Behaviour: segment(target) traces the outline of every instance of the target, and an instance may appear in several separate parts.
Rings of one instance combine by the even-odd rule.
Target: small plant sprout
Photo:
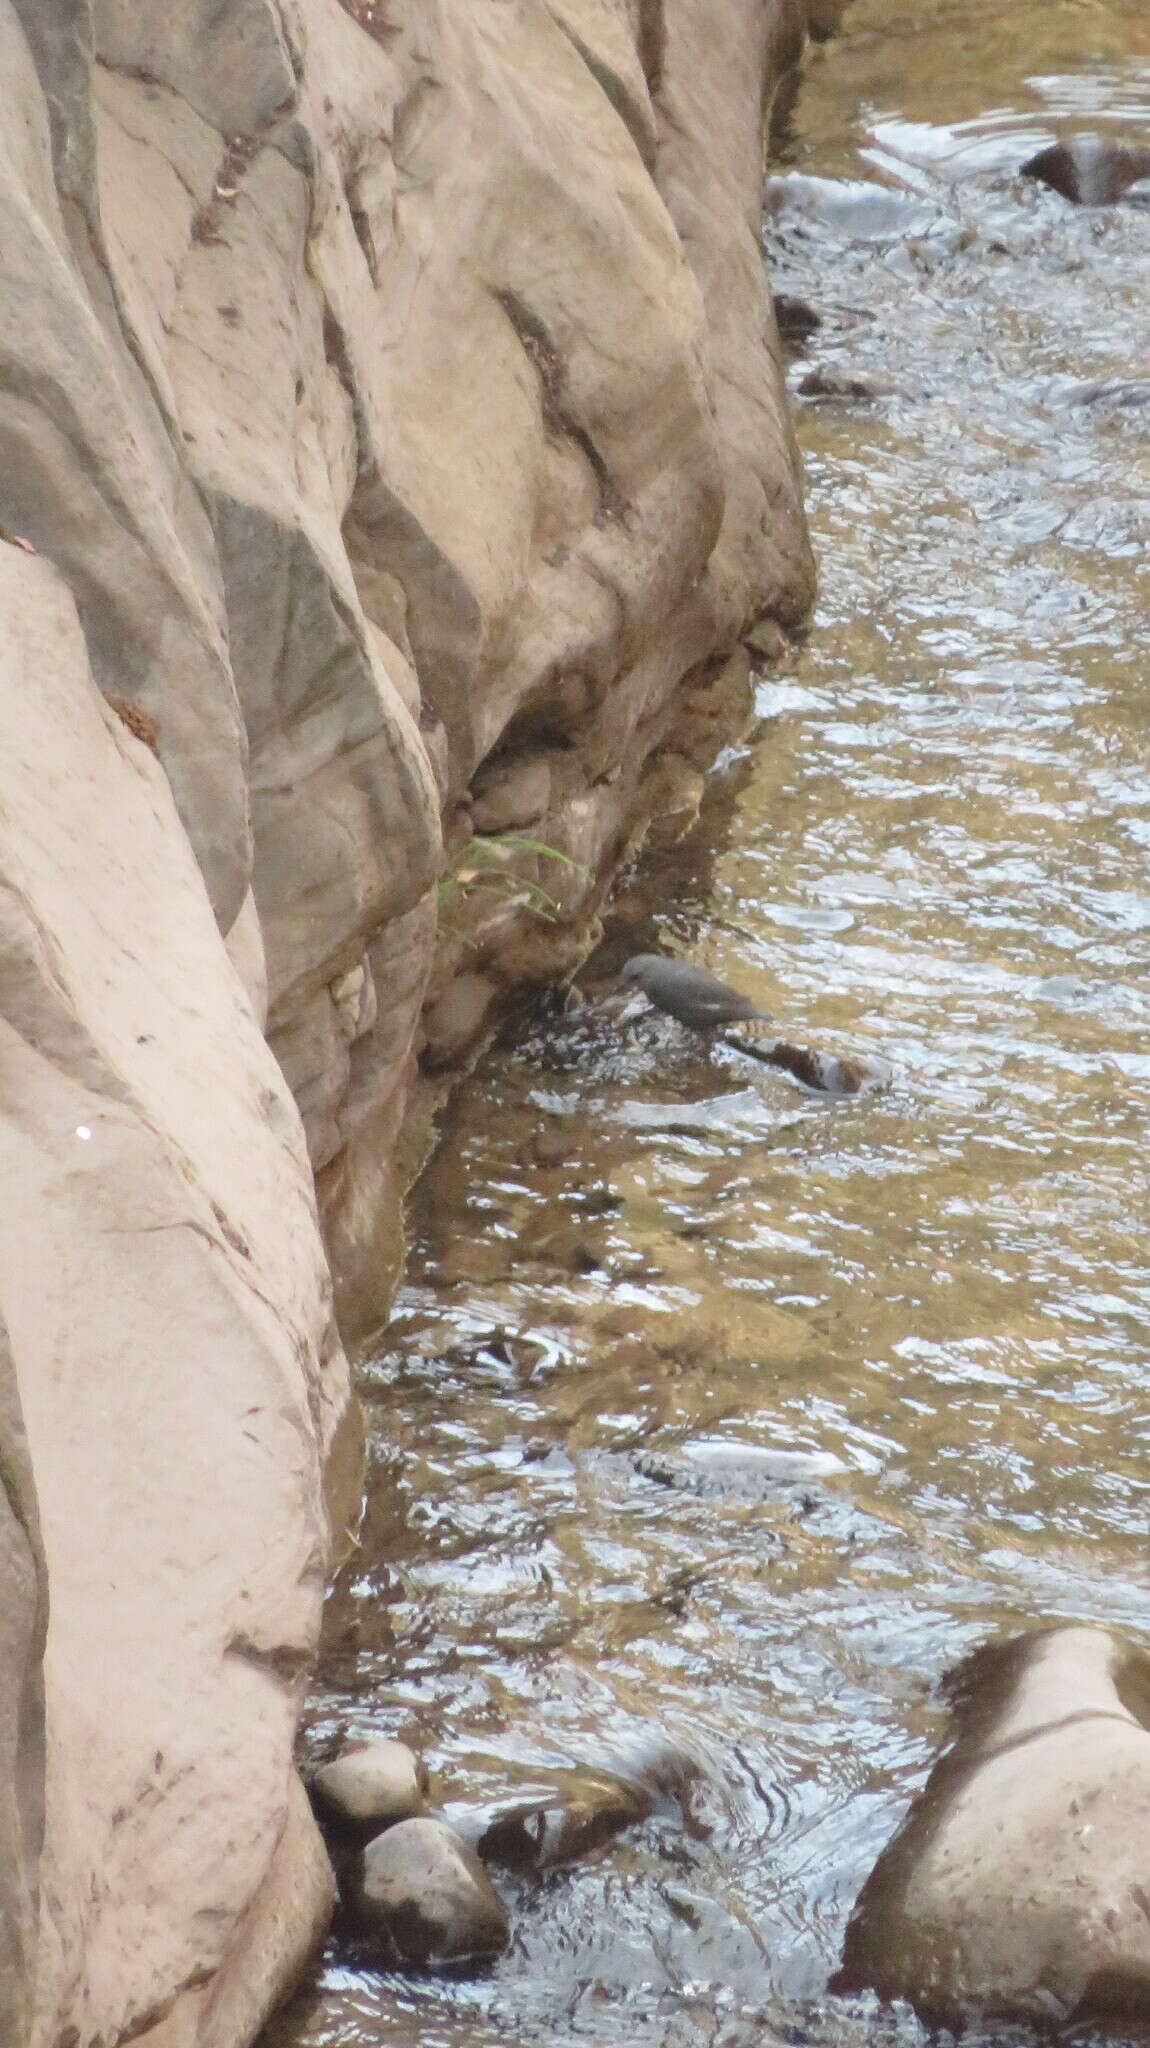
[[[474,835],[461,849],[451,867],[437,885],[441,908],[487,893],[503,899],[505,904],[522,903],[535,915],[547,921],[554,921],[560,913],[560,904],[538,881],[514,872],[508,864],[515,853],[526,852],[561,864],[584,876],[587,869],[556,847],[535,839],[514,833]]]

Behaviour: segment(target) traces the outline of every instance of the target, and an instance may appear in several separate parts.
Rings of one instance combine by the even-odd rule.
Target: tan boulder
[[[399,1821],[369,1842],[345,1886],[345,1899],[361,1939],[377,1965],[439,1966],[490,1959],[507,1947],[510,1935],[507,1912],[476,1852],[439,1820],[419,1817]]]
[[[317,1811],[331,1828],[364,1841],[397,1821],[421,1816],[425,1808],[429,1774],[421,1757],[403,1742],[383,1737],[374,1737],[350,1746],[315,1771],[311,1780],[311,1795]]]
[[[489,977],[477,972],[466,972],[458,975],[442,995],[425,1014],[426,1043],[424,1059],[437,1066],[450,1064],[475,1042],[498,996],[498,985]]]
[[[548,750],[520,750],[506,764],[497,758],[486,764],[472,789],[472,822],[476,832],[494,834],[522,831],[538,823],[548,809],[552,794],[554,761]]]
[[[961,1664],[946,1683],[953,1716],[952,1742],[861,1891],[846,1939],[843,1964],[832,1989],[874,1988],[883,1999],[907,1999],[929,2023],[957,2027],[972,2021],[1021,2020],[1060,2027],[1099,2020],[1150,2017],[1150,1892],[1146,1877],[1146,1842],[1150,1819],[1150,1655],[1104,1630],[1061,1625],[989,1645]]]

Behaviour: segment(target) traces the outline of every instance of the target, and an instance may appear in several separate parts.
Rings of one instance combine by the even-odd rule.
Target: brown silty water
[[[1150,403],[1098,385],[1150,376],[1150,213],[1137,191],[1113,208],[1080,208],[1015,174],[1042,144],[1075,132],[1150,141],[1150,17],[1137,4],[901,5],[855,0],[842,38],[815,54],[771,197],[766,242],[775,285],[822,313],[791,382],[882,379],[889,393],[869,403],[796,399],[823,590],[810,641],[787,672],[760,682],[758,732],[716,777],[700,829],[626,880],[583,1010],[529,1016],[457,1094],[413,1204],[410,1270],[384,1350],[362,1372],[372,1458],[362,1543],[334,1591],[311,1740],[384,1731],[423,1746],[446,1809],[669,1744],[698,1766],[689,1794],[585,1864],[502,1884],[516,1924],[513,1947],[488,1977],[458,1982],[380,1977],[330,1959],[270,2038],[278,2048],[509,2043],[741,2044],[917,2031],[824,1995],[854,1893],[924,1775],[941,1723],[933,1682],[967,1648],[997,1630],[1064,1617],[1148,1632],[1146,1159],[1150,805],[1146,728]],[[793,1041],[890,1063],[887,1090],[832,1102],[650,1013],[627,1022],[600,1000],[605,973],[638,949],[682,953],[745,989]]]

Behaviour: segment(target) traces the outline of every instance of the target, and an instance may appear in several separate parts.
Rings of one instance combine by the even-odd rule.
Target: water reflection
[[[659,1734],[702,1767],[685,1815],[653,1817],[597,1862],[511,1887],[516,1946],[485,1981],[444,1985],[355,1976],[337,1967],[271,2036],[277,2048],[382,2043],[748,2043],[784,2037],[916,2039],[912,2025],[822,2000],[851,1900],[922,1772],[940,1722],[929,1687],[944,1667],[995,1627],[1059,1617],[1145,1626],[1149,1283],[1145,1261],[1150,794],[1143,709],[1150,455],[1144,415],[1071,402],[1089,380],[1144,377],[1150,243],[1138,209],[1082,210],[1012,176],[1025,153],[1077,123],[1133,133],[1150,103],[1150,28],[1137,5],[924,6],[903,36],[902,9],[856,0],[844,38],[817,57],[795,119],[794,168],[809,180],[886,178],[852,230],[850,193],[777,200],[770,237],[776,280],[823,314],[801,363],[884,375],[903,393],[877,410],[802,406],[810,510],[823,567],[819,618],[796,674],[762,682],[758,741],[719,777],[701,832],[626,885],[600,971],[649,946],[683,951],[762,1000],[794,1040],[889,1061],[888,1091],[832,1104],[652,1016],[622,1026],[599,1005],[593,968],[582,1012],[542,1011],[461,1090],[414,1206],[412,1264],[386,1350],[364,1373],[374,1461],[362,1548],[334,1593],[315,1741],[342,1727],[419,1737],[446,1800],[492,1797],[577,1761],[600,1765]]]

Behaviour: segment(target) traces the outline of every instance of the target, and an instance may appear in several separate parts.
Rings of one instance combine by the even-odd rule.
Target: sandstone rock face
[[[215,2041],[183,2011],[226,2002],[228,1975],[257,1975],[255,1924],[281,1891],[280,1950],[298,1968],[326,1913],[330,1878],[290,1757],[299,1700],[315,1639],[329,1548],[322,1465],[347,1403],[346,1367],[328,1335],[330,1295],[297,1113],[229,959],[160,764],[105,703],[92,680],[77,608],[57,568],[0,545],[0,991],[0,1140],[5,1198],[0,1244],[0,1291],[35,1479],[51,1603],[45,1659],[47,1761],[33,1777],[34,1733],[4,1719],[6,1749],[28,1742],[26,1843],[33,1843],[36,1796],[46,1800],[33,2041],[120,2041],[163,2019],[157,2042]],[[6,1687],[13,1686],[35,1631],[35,1521],[19,1496],[9,1505]]]
[[[316,1216],[316,1190],[345,1333],[380,1320],[400,1259],[399,1203],[426,1037],[429,1068],[462,1064],[514,990],[575,968],[613,870],[658,807],[687,819],[704,769],[743,716],[751,654],[806,609],[812,582],[757,236],[762,127],[776,84],[802,52],[805,0],[191,0],[0,0],[0,700],[0,974],[5,1202],[0,1239],[0,1421],[6,1486],[0,1738],[20,1792],[0,1805],[0,2033],[15,2044],[233,2048],[251,2039],[323,1924],[330,1880],[289,1757],[328,1559],[354,1512],[356,1433]],[[483,834],[508,839],[506,887],[480,894],[460,881]]]
[[[977,1652],[948,1681],[956,1724],[954,1740],[863,1888],[848,1933],[836,1990],[874,1988],[885,1999],[908,1999],[928,2022],[953,2027],[980,2020],[1018,2020],[1057,2026],[1150,2016],[1150,1918],[1145,1845],[1150,1817],[1150,1656],[1102,1630],[1068,1626],[1025,1635]]]
[[[438,1003],[458,973],[486,976],[494,992],[435,1048],[439,1068],[464,1059],[509,992],[571,968],[592,935],[595,908],[617,859],[642,830],[667,752],[704,766],[743,713],[747,665],[739,643],[765,616],[795,620],[812,588],[757,236],[764,95],[802,47],[800,0],[721,8],[722,28],[693,0],[503,0],[497,5],[238,0],[224,14],[103,2],[94,12],[98,64],[88,133],[99,194],[99,261],[117,312],[111,340],[157,511],[143,542],[186,590],[187,709],[174,724],[166,666],[149,657],[146,622],[132,621],[141,656],[125,687],[156,713],[161,748],[229,928],[250,870],[266,965],[270,1036],[304,1114],[347,1332],[377,1322],[388,1293],[379,1217],[394,1237],[398,1195],[385,1169],[410,1095],[423,999]],[[441,827],[461,858],[473,832],[523,830],[579,863],[561,870],[526,851],[522,874],[556,898],[563,931],[544,931],[527,895],[436,922]],[[15,527],[54,553],[54,518],[20,509]]]

